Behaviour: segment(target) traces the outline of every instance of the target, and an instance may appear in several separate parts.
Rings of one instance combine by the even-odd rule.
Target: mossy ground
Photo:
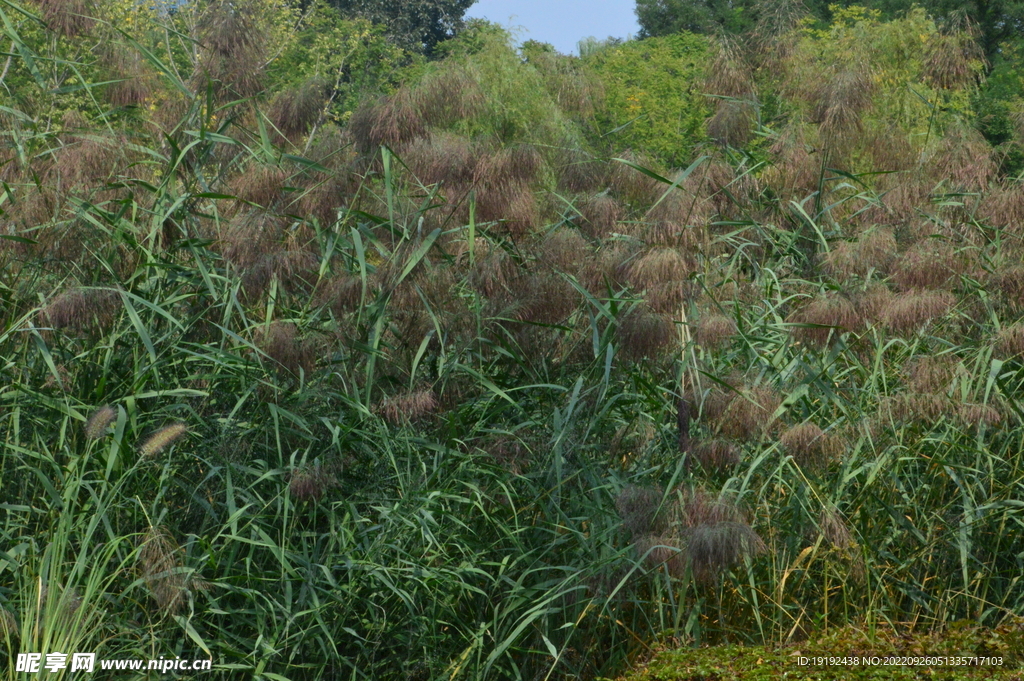
[[[619,681],[759,681],[773,679],[808,681],[865,681],[871,679],[970,681],[981,679],[1024,681],[1022,625],[1019,621],[992,629],[964,625],[951,627],[941,635],[902,635],[889,630],[877,630],[872,634],[863,628],[847,627],[808,641],[780,646],[719,645],[710,647],[665,649],[656,653],[650,662]],[[945,658],[937,663],[905,664],[905,658]],[[830,664],[814,664],[815,658],[830,658]],[[970,658],[955,661],[949,658]]]

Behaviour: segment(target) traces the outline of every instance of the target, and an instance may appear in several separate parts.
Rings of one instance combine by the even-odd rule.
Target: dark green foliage
[[[390,0],[328,0],[346,16],[366,18],[385,27],[388,34],[395,43],[413,51],[430,54],[439,43],[454,36],[463,25],[463,16],[475,0],[404,0],[397,2]]]
[[[721,31],[732,33],[740,33],[750,30],[756,23],[759,4],[750,0],[739,2],[730,2],[723,0],[637,0],[636,12],[643,37],[653,37],[669,35],[683,31],[698,33],[715,33]]]

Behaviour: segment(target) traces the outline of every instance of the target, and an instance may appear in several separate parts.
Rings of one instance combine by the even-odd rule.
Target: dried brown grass
[[[932,179],[937,182],[946,181],[955,189],[971,192],[984,192],[996,175],[996,165],[990,145],[975,128],[958,124],[945,132],[930,163],[926,164]]]
[[[738,331],[735,320],[722,314],[711,314],[702,317],[697,323],[694,332],[693,337],[697,344],[704,348],[713,350],[723,348]]]
[[[433,133],[429,136],[417,139],[409,145],[403,155],[403,159],[419,180],[425,184],[441,184],[454,187],[456,194],[448,199],[457,198],[469,188],[477,174],[477,165],[479,161],[479,150],[468,138],[450,133]]]
[[[791,427],[784,431],[780,437],[780,444],[785,452],[792,457],[800,466],[805,467],[825,466],[838,456],[840,447],[837,438],[830,433],[825,433],[819,426],[809,421]]]
[[[956,297],[947,291],[911,291],[904,295],[893,298],[881,312],[881,321],[888,330],[901,335],[916,332],[923,326],[935,319],[946,315],[956,304]]]
[[[878,228],[861,233],[856,241],[843,241],[837,244],[821,258],[822,269],[836,280],[845,282],[857,277],[866,279],[873,273],[885,276],[897,253],[897,244],[893,231],[887,228]]]
[[[272,125],[288,140],[295,142],[318,120],[325,106],[330,87],[326,80],[315,76],[300,84],[284,90],[277,94],[268,108],[267,116]]]
[[[629,260],[621,266],[623,277],[638,291],[643,292],[647,304],[656,312],[673,315],[678,314],[681,305],[690,297],[692,287],[687,280],[694,267],[694,263],[682,255],[678,249],[668,248],[653,248],[637,256],[631,256]]]
[[[958,275],[966,271],[965,257],[954,248],[952,244],[936,239],[927,239],[913,246],[901,255],[894,269],[892,279],[902,291],[918,289],[947,289],[956,285],[959,281]]]
[[[275,278],[285,292],[293,294],[309,291],[316,282],[319,272],[320,258],[316,253],[306,250],[283,250],[265,255],[244,271],[241,280],[243,292],[247,299],[251,300],[261,297],[268,289]]]
[[[995,336],[994,354],[1001,359],[1016,359],[1024,355],[1024,325],[1019,323],[1004,327]]]
[[[903,367],[903,373],[909,390],[916,393],[927,394],[941,394],[947,391],[953,379],[958,360],[954,355],[940,355],[915,358]]]
[[[306,465],[295,468],[290,473],[288,489],[291,496],[301,502],[318,500],[326,493],[328,489],[336,483],[335,477],[324,466],[318,465]]]
[[[617,230],[619,224],[625,217],[625,210],[613,197],[603,195],[588,198],[582,201],[579,207],[581,218],[581,229],[593,238],[602,239],[610,235]]]
[[[645,535],[653,534],[667,529],[667,514],[662,510],[663,495],[662,491],[654,488],[628,485],[617,496],[615,500],[616,509],[622,521],[622,525],[627,529],[631,537],[636,540]]]
[[[618,320],[615,336],[620,346],[620,351],[628,360],[639,361],[645,358],[654,359],[663,353],[678,337],[671,319],[639,306]]]
[[[277,366],[278,370],[296,376],[302,372],[308,375],[312,372],[316,364],[316,344],[308,340],[300,339],[298,329],[294,323],[288,322],[274,321],[267,328],[260,328],[255,335],[260,350]]]
[[[287,173],[280,167],[258,164],[254,164],[247,167],[230,182],[229,189],[230,193],[241,201],[252,203],[262,207],[270,208],[279,202],[283,196],[283,191],[288,179]]]
[[[95,24],[95,8],[90,0],[36,0],[40,8],[43,21],[50,30],[69,38],[74,38],[91,30]]]
[[[485,97],[475,76],[464,66],[452,61],[443,63],[441,68],[426,75],[417,86],[413,95],[416,107],[425,122],[432,127],[448,127],[479,112],[485,104]]]
[[[166,528],[160,526],[150,527],[143,538],[138,557],[140,571],[152,598],[164,614],[174,615],[180,612],[186,604],[191,580],[184,574],[181,556],[182,550]]]
[[[718,429],[722,436],[735,440],[757,439],[775,425],[774,414],[782,403],[782,399],[778,392],[769,386],[760,385],[742,388],[737,393],[722,394],[727,400],[720,414],[713,414],[715,405],[707,403],[709,420],[715,421]]]
[[[613,191],[627,202],[640,205],[653,203],[660,195],[662,191],[662,185],[656,180],[621,162],[613,162],[609,182]],[[622,154],[621,158],[634,164],[646,168],[654,168],[653,163],[645,157],[628,150]]]
[[[757,119],[757,109],[752,101],[740,100],[723,100],[718,103],[714,115],[708,120],[706,129],[709,137],[719,144],[728,147],[739,148],[745,146],[751,139]]]
[[[539,244],[538,251],[540,260],[549,267],[556,271],[574,274],[578,272],[582,262],[591,255],[591,247],[584,237],[577,230],[569,228],[562,228],[553,232]]]
[[[748,556],[756,556],[766,551],[766,545],[751,527],[744,512],[732,500],[716,499],[701,488],[683,491],[677,512],[679,520],[677,532],[684,550],[669,561],[669,571],[679,578],[689,570],[697,582],[707,586],[715,584],[726,569]]]
[[[387,397],[378,405],[377,410],[390,424],[397,425],[418,421],[432,414],[437,410],[438,402],[435,393],[429,389],[413,390]]]
[[[283,242],[286,224],[280,216],[258,210],[246,210],[233,217],[220,243],[223,258],[239,271],[243,272],[257,263],[263,257],[280,249]]]
[[[121,308],[122,298],[117,290],[76,288],[64,291],[50,301],[41,311],[41,322],[48,326],[78,334],[87,334],[102,333],[110,328]]]
[[[834,152],[846,147],[858,136],[862,129],[862,114],[871,106],[875,83],[869,68],[865,63],[843,67],[828,74],[820,80],[814,95],[812,121],[819,124],[823,140],[830,150]]]
[[[855,305],[844,296],[834,293],[815,297],[808,303],[790,315],[786,322],[792,324],[791,333],[796,340],[815,346],[823,346],[830,340],[837,340],[843,332],[857,331],[863,327],[863,321]]]
[[[374,101],[367,100],[353,112],[347,128],[354,140],[357,150],[363,155],[375,153],[380,146],[386,146],[398,152],[411,141],[426,134],[427,130],[426,122],[420,114],[412,92],[405,87],[391,96]]]
[[[932,35],[925,47],[923,74],[925,81],[934,88],[945,90],[957,90],[967,88],[977,84],[983,79],[985,62],[984,52],[969,32],[962,31],[940,32]]]
[[[263,90],[264,67],[267,52],[266,35],[256,3],[246,0],[219,0],[210,4],[200,21],[198,27],[199,57],[192,84],[196,90],[204,90],[210,82],[222,98],[249,98]]]
[[[723,439],[712,439],[699,442],[691,446],[690,452],[706,471],[713,472],[731,468],[740,462],[741,458],[739,449],[735,444]]]
[[[607,186],[609,169],[607,162],[592,155],[574,145],[559,149],[554,163],[557,175],[558,189],[576,193],[592,192],[602,190]]]
[[[119,80],[104,87],[104,95],[116,107],[142,106],[153,91],[154,77],[138,52],[122,45],[106,49],[101,58],[102,65],[110,73],[110,80]]]
[[[991,405],[985,404],[959,404],[954,412],[954,416],[958,423],[963,426],[969,428],[976,428],[980,426],[997,426],[1002,422],[1003,417],[999,410]]]

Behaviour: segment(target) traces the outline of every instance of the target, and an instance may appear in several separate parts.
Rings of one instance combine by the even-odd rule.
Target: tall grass
[[[0,633],[8,641],[7,679],[17,652],[95,652],[102,658],[209,657],[215,678],[312,679],[595,678],[619,673],[663,640],[785,642],[844,623],[936,630],[964,618],[992,626],[1021,611],[1021,525],[1019,300],[1005,264],[1019,254],[1015,229],[969,211],[963,196],[928,192],[909,208],[896,204],[920,193],[876,187],[869,173],[834,168],[780,139],[769,161],[732,149],[704,148],[687,171],[669,173],[641,162],[642,154],[559,148],[525,134],[513,112],[490,109],[474,120],[479,71],[444,63],[419,86],[366,106],[344,131],[313,123],[311,104],[253,94],[255,74],[215,86],[203,80],[204,55],[191,74],[134,38],[121,44],[161,78],[167,105],[159,131],[113,116],[97,101],[87,133],[52,129],[50,115],[7,100],[9,171],[1,205],[10,226],[0,237],[0,318],[3,520],[0,530]],[[25,74],[44,58],[31,16],[4,28]],[[871,102],[848,104],[836,89],[819,94],[838,135],[843,106],[861,116]],[[482,64],[507,76],[512,68],[494,48]],[[455,102],[445,76],[468,87],[468,102]],[[547,63],[551,85],[580,76]],[[478,133],[490,116],[513,138]],[[388,125],[433,111],[400,135]],[[584,159],[586,178],[558,169]],[[909,170],[899,180],[916,188],[921,175]],[[216,15],[197,30],[225,29]]]

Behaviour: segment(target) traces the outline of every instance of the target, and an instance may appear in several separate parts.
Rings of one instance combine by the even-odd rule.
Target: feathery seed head
[[[623,525],[634,539],[662,531],[666,525],[665,514],[661,513],[663,495],[659,489],[629,485],[622,490],[616,498],[615,505]]]
[[[928,394],[939,394],[947,391],[953,378],[958,361],[954,355],[947,355],[932,356],[916,358],[904,366],[904,373],[907,379],[907,387],[914,392]]]
[[[903,335],[915,332],[932,320],[946,315],[955,305],[956,300],[952,293],[945,291],[913,291],[905,295],[894,298],[882,309],[881,316],[882,322],[886,328],[895,333]]]
[[[794,337],[803,342],[818,346],[824,345],[829,339],[837,340],[843,332],[860,330],[863,322],[854,305],[844,297],[833,294],[825,296],[818,296],[791,315],[787,321],[792,324],[816,326],[794,326],[790,328]]]
[[[93,413],[86,422],[84,429],[87,438],[92,440],[99,439],[106,435],[110,426],[117,419],[117,413],[115,409],[109,405],[105,405]]]
[[[714,439],[699,442],[692,447],[692,454],[706,471],[713,472],[733,467],[740,462],[740,451],[733,443],[722,439]]]
[[[677,336],[673,323],[663,315],[656,314],[648,309],[637,308],[618,320],[616,336],[624,356],[629,360],[638,361],[644,358],[656,358]]]
[[[995,350],[996,356],[1003,359],[1019,359],[1024,353],[1024,325],[1020,324],[1017,324],[1005,327],[996,335]]]
[[[424,390],[410,391],[397,395],[389,396],[378,406],[378,410],[388,422],[394,425],[399,425],[417,420],[435,412],[438,406],[437,398],[432,390]]]
[[[164,427],[157,431],[146,440],[140,447],[140,455],[144,458],[150,458],[156,456],[187,433],[187,426],[182,423],[176,423]]]
[[[738,331],[735,321],[731,318],[721,314],[712,314],[701,318],[697,323],[694,333],[694,340],[702,347],[708,349],[721,349]]]
[[[161,610],[168,614],[175,614],[180,611],[186,600],[188,581],[182,571],[182,563],[180,559],[181,549],[164,527],[151,527],[144,537],[138,556],[142,574],[151,595]]]

